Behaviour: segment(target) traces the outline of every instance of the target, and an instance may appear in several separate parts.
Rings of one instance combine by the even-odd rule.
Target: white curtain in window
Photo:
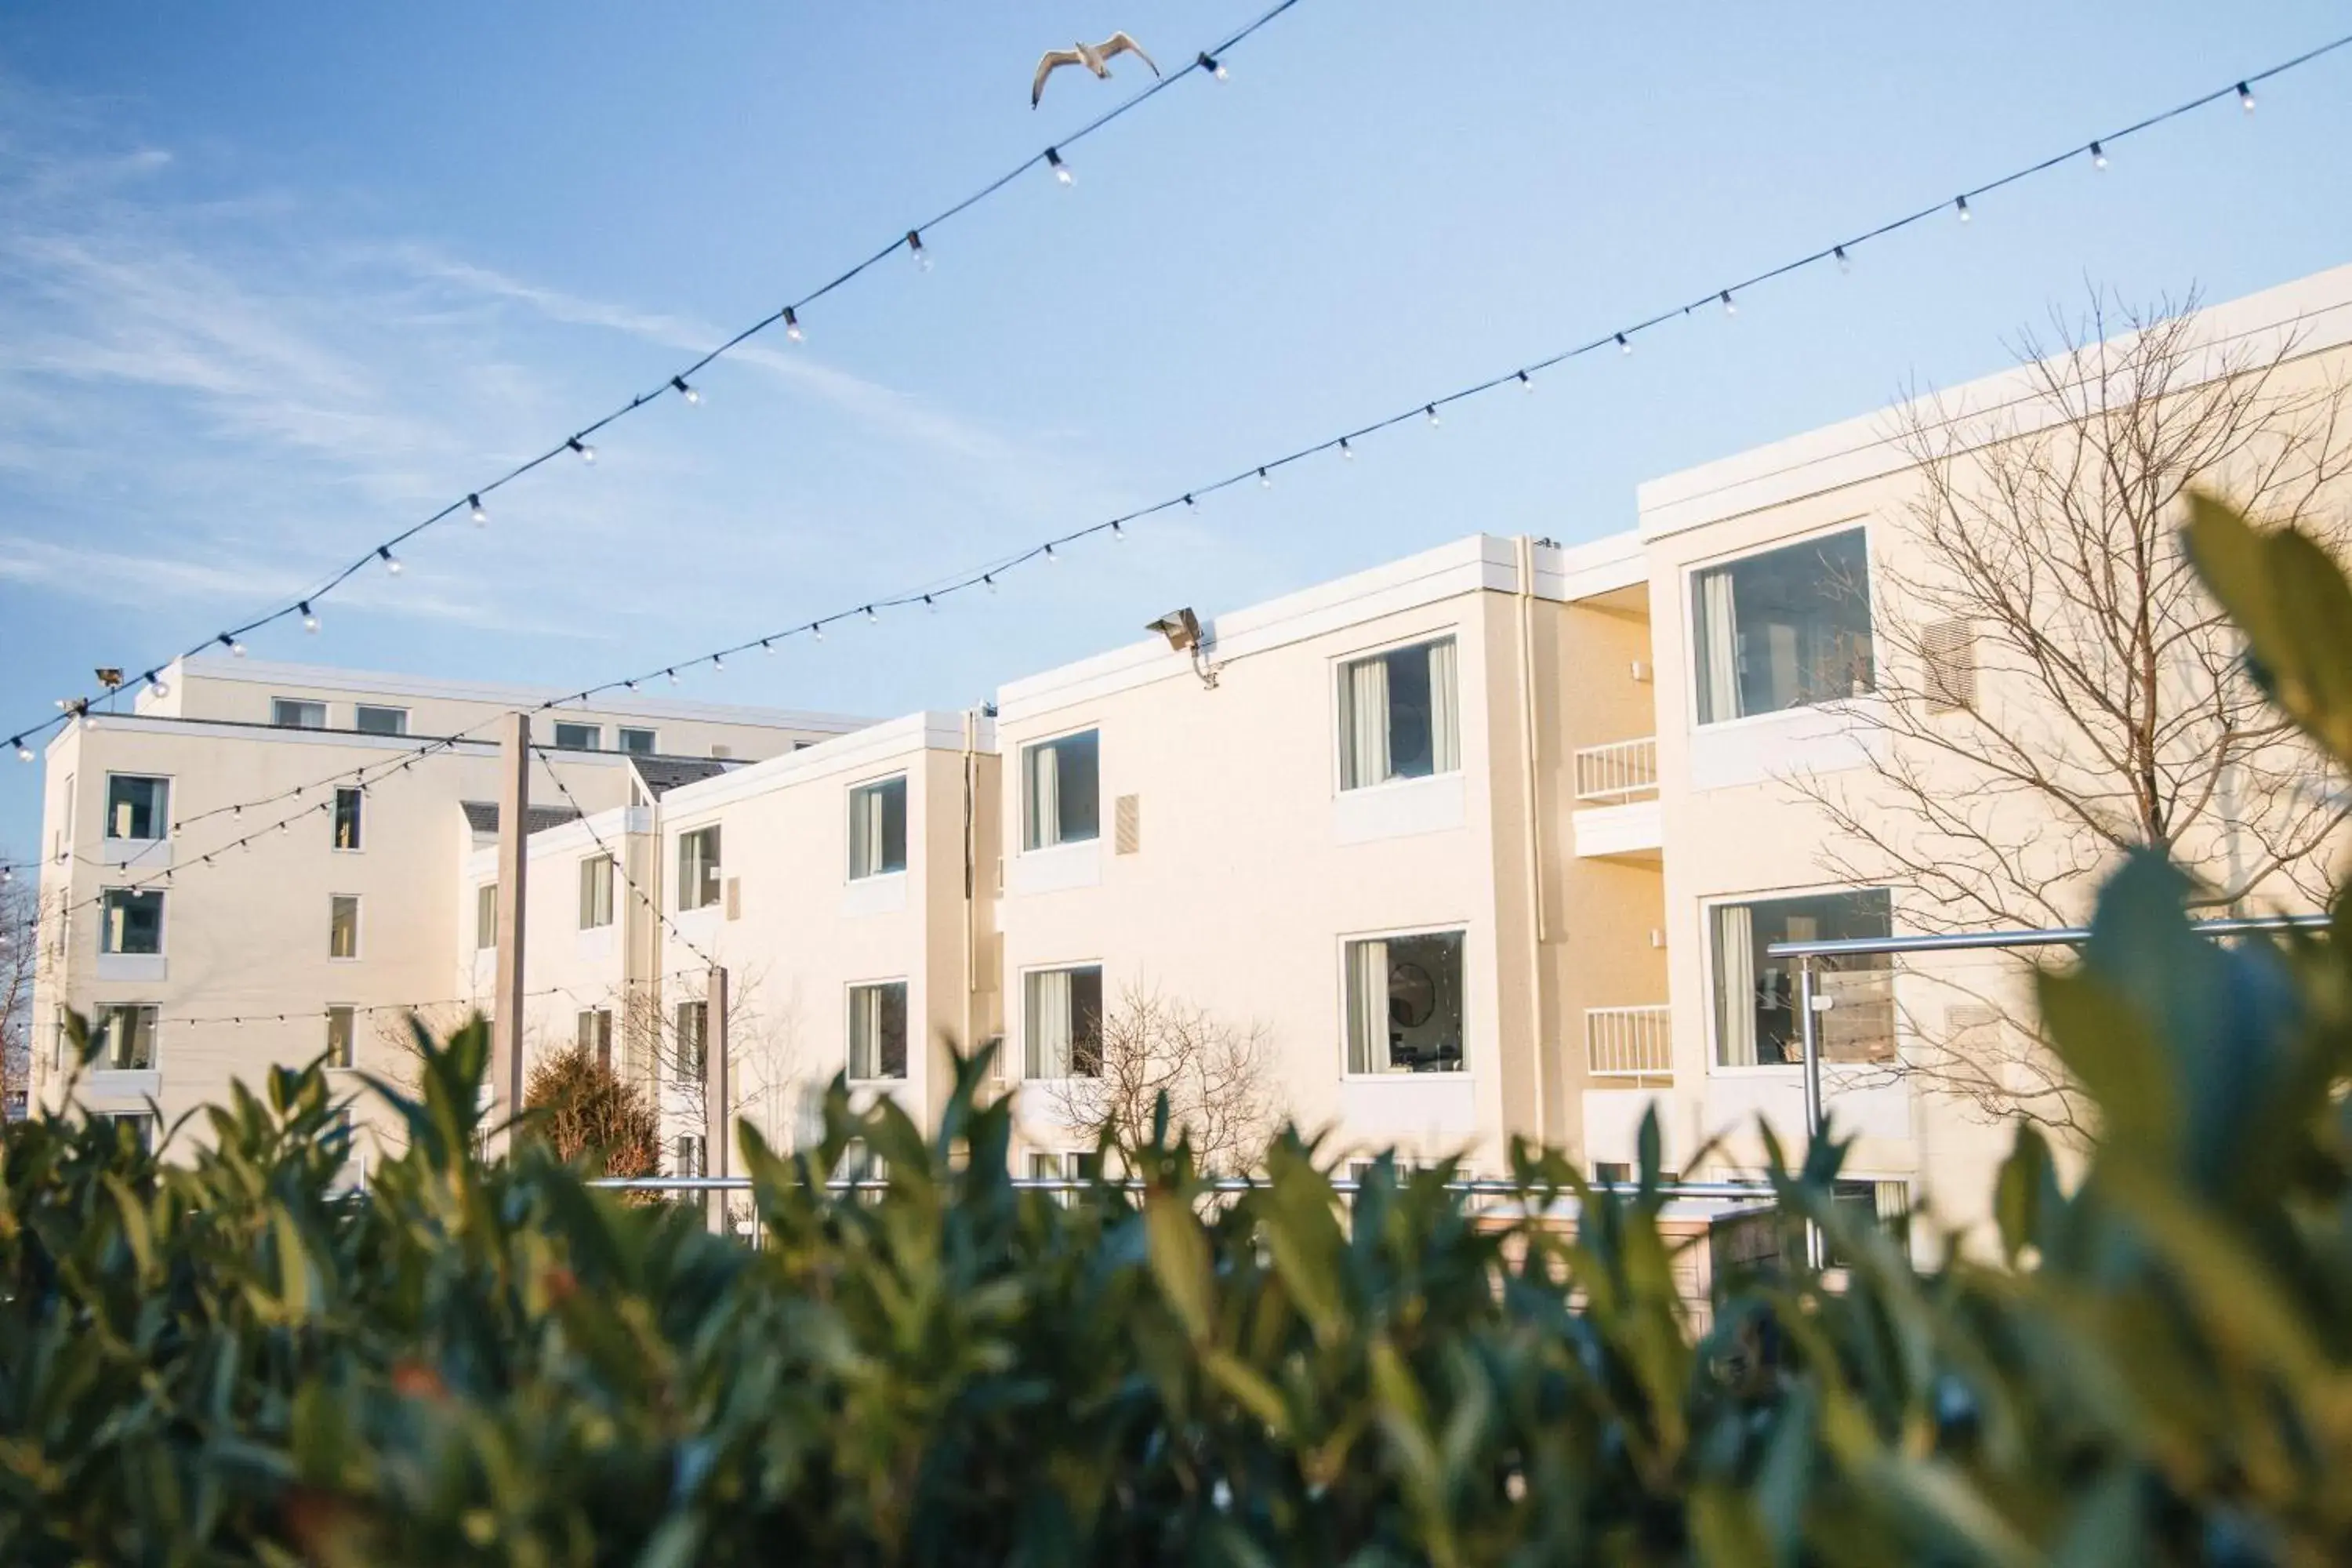
[[[1881,1179],[1873,1183],[1874,1205],[1877,1218],[1884,1224],[1892,1224],[1907,1216],[1910,1206],[1910,1188],[1907,1181]]]
[[[854,847],[852,875],[858,878],[873,876],[879,871],[883,837],[883,801],[881,789],[867,788],[854,795],[853,823]]]
[[[1341,696],[1343,725],[1343,788],[1367,787],[1386,782],[1390,776],[1388,668],[1384,658],[1373,658],[1344,668]]]
[[[879,1077],[878,1047],[881,1032],[881,989],[877,986],[854,987],[850,992],[851,1026],[849,1073],[853,1079],[872,1079]]]
[[[1032,973],[1027,978],[1027,1074],[1034,1078],[1057,1079],[1070,1077],[1073,1061],[1073,1021],[1072,973],[1066,970]]]
[[[1443,774],[1460,770],[1457,683],[1457,644],[1449,637],[1432,644],[1428,652],[1433,773]]]
[[[1701,621],[1699,641],[1701,666],[1699,673],[1702,722],[1718,721],[1740,717],[1738,659],[1738,630],[1735,586],[1730,572],[1719,570],[1702,574],[1699,579]]]
[[[1061,843],[1061,815],[1058,795],[1058,767],[1057,748],[1050,743],[1030,748],[1029,805],[1030,809],[1029,847],[1041,849]]]
[[[1376,940],[1349,943],[1347,975],[1350,1071],[1361,1073],[1380,1073],[1393,1070],[1391,1050],[1390,969],[1387,942]]]
[[[1717,942],[1716,973],[1718,1030],[1717,1051],[1721,1066],[1757,1066],[1756,999],[1752,911],[1748,906],[1718,906],[1715,911]]]

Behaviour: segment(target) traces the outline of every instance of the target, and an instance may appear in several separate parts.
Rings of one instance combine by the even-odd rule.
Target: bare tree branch
[[[1106,1142],[1125,1152],[1150,1143],[1160,1098],[1167,1098],[1170,1132],[1188,1137],[1204,1172],[1243,1173],[1257,1163],[1281,1118],[1270,1063],[1271,1037],[1263,1025],[1237,1027],[1198,1007],[1131,984],[1100,1023],[1099,1071],[1055,1081],[1049,1093],[1056,1113],[1074,1131],[1097,1143]]]

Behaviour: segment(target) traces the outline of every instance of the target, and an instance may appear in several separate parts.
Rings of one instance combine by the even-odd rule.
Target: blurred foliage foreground
[[[2044,981],[2042,1004],[2069,1065],[2103,1106],[2104,1142],[2070,1187],[2030,1131],[1998,1177],[1999,1256],[1916,1271],[1894,1242],[1832,1201],[1832,1144],[1775,1177],[1785,1215],[1816,1218],[1851,1269],[1831,1288],[1801,1268],[1728,1284],[1704,1334],[1674,1289],[1657,1194],[1591,1194],[1557,1157],[1520,1152],[1528,1209],[1580,1202],[1580,1228],[1469,1216],[1436,1171],[1401,1179],[1383,1164],[1349,1210],[1306,1144],[1280,1143],[1255,1191],[1213,1198],[1181,1143],[1137,1152],[1148,1192],[1106,1187],[1068,1206],[1008,1183],[1011,1118],[971,1062],[932,1138],[885,1102],[860,1117],[835,1086],[822,1148],[782,1158],[743,1132],[763,1248],[711,1235],[698,1207],[622,1201],[533,1142],[496,1164],[471,1155],[486,1038],[473,1028],[428,1051],[415,1094],[389,1093],[408,1142],[358,1196],[338,1192],[343,1133],[321,1074],[284,1072],[210,1115],[210,1147],[161,1166],[120,1127],[39,1119],[6,1132],[0,1213],[0,1563],[2311,1563],[2352,1562],[2352,947],[2342,936],[2221,946],[2188,930],[2177,874],[2151,858],[2114,879],[2081,964]],[[2352,592],[2315,550],[2206,507],[2191,539],[2274,699],[2340,762],[2352,757]],[[880,1202],[833,1197],[822,1183],[856,1138],[888,1163]]]

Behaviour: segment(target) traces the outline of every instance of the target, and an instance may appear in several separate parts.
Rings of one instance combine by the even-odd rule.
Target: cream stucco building
[[[1056,1087],[1099,1063],[1099,1019],[1136,994],[1172,996],[1264,1038],[1269,1084],[1288,1114],[1349,1150],[1395,1147],[1499,1173],[1514,1137],[1562,1146],[1602,1175],[1630,1164],[1643,1115],[1657,1112],[1668,1165],[1695,1176],[1753,1171],[1762,1124],[1793,1145],[1804,1129],[1788,978],[1771,941],[1914,930],[1916,889],[1828,879],[1824,817],[1794,782],[1854,773],[1885,740],[1870,718],[1898,653],[1877,646],[1871,595],[1916,564],[1904,522],[1922,472],[1882,413],[1645,485],[1636,529],[1579,546],[1479,534],[1255,607],[1178,617],[1128,647],[1006,685],[990,709],[878,723],[671,703],[582,716],[560,763],[570,795],[529,837],[525,1035],[534,1049],[580,1040],[660,1090],[674,1163],[702,1169],[719,1101],[789,1143],[835,1073],[926,1121],[945,1094],[949,1046],[995,1040],[1037,1170],[1077,1151]],[[490,748],[469,740],[368,791],[365,849],[335,848],[330,800],[295,847],[257,847],[171,888],[156,952],[121,953],[96,907],[69,922],[41,1008],[152,1007],[142,1064],[100,1074],[89,1103],[126,1110],[152,1094],[168,1115],[329,1044],[324,1008],[487,997],[497,944]],[[160,859],[187,868],[236,825],[194,814],[473,725],[534,694],[388,682],[211,658],[173,671],[173,696],[79,721],[50,747],[47,884],[80,906]],[[1832,976],[1828,1096],[1863,1200],[1899,1210],[1924,1184],[1954,1217],[1972,1218],[2007,1131],[1899,1072],[1917,1018],[1954,1019],[1927,965]],[[2207,310],[2196,324],[2218,370],[2235,346],[2287,347],[2275,374],[2321,387],[2352,360],[2352,268]],[[1962,449],[2030,403],[2025,371],[1947,393],[1936,417]],[[115,835],[121,778],[169,779],[173,829],[151,841]],[[357,953],[337,956],[333,900],[362,899]],[[353,704],[407,706],[409,737],[374,732]]]

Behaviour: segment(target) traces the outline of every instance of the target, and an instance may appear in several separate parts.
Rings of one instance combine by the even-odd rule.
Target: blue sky
[[[1188,80],[1074,152],[1075,188],[1034,174],[930,237],[931,272],[897,258],[807,314],[808,338],[711,371],[701,408],[665,405],[609,435],[594,469],[559,464],[502,495],[489,530],[439,529],[327,605],[320,637],[286,626],[253,638],[257,657],[584,685],[907,588],[1345,428],[1688,298],[2297,52],[2346,26],[2328,4],[1762,4],[1605,8],[1518,1],[1305,0],[1231,58],[1230,81]],[[222,8],[55,0],[0,11],[0,727],[46,711],[100,663],[138,668],[296,591],[1066,132],[1146,79],[1131,59],[1110,85],[1066,71],[1033,113],[1026,87],[1039,51],[1124,26],[1169,64],[1255,15],[1257,0],[1067,0],[845,6],[252,3]],[[2273,85],[2252,118],[2221,105],[2132,142],[2102,175],[2079,163],[1858,253],[1851,277],[1821,268],[1547,379],[1538,396],[1491,399],[1177,517],[933,616],[904,616],[695,682],[681,693],[884,714],[978,700],[999,681],[1121,642],[1171,605],[1226,609],[1480,529],[1580,540],[1630,526],[1638,481],[2000,367],[2017,336],[2099,282],[2132,299],[2242,293],[2347,260],[2352,50]],[[0,849],[30,846],[37,770],[0,763]]]

